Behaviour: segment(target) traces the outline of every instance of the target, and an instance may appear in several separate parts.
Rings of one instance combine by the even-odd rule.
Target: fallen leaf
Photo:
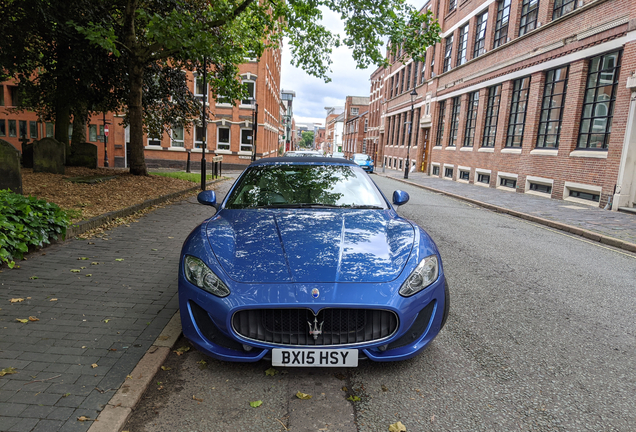
[[[199,402],[203,402],[203,399],[196,398],[193,394],[192,399],[197,401]]]
[[[152,251],[157,251],[159,249],[154,249],[153,247]]]
[[[71,395],[71,393],[66,393],[61,397],[67,397]]]
[[[160,336],[159,335],[158,340],[164,341],[169,339],[169,336]]]
[[[382,391],[385,392],[389,391],[389,390],[383,383],[381,386]]]
[[[123,261],[125,260],[121,258],[118,258],[114,260],[120,262]]]
[[[1,377],[8,374],[13,374],[17,373],[17,370],[13,367],[8,367],[1,370],[0,371],[0,377]]]
[[[80,347],[83,349],[84,349],[87,347],[85,346]]]
[[[128,375],[127,374],[126,379],[133,379],[133,376],[132,375]]]
[[[79,268],[82,269],[82,270],[87,268],[84,266]]]
[[[297,398],[304,400],[308,400],[312,398],[312,395],[306,394],[299,391],[299,392],[296,393]]]
[[[13,298],[9,301],[12,303],[15,303],[24,301],[24,299],[22,298]]]
[[[343,386],[341,389],[342,391],[347,392],[348,390],[346,386]]]
[[[82,270],[78,269],[71,269],[70,271],[74,273],[78,273]]]
[[[84,276],[88,277],[92,277],[92,274],[87,274]]]
[[[265,373],[266,376],[274,376],[279,373],[278,372],[277,370],[273,368],[270,368],[266,370]]]
[[[27,323],[28,321],[28,319],[22,319],[16,318],[16,321],[18,321],[22,323]]]
[[[165,371],[171,370],[173,368],[165,366],[161,366],[161,369]]]
[[[202,370],[207,368],[207,362],[205,360],[201,360],[197,362],[199,365],[199,369]]]
[[[169,239],[173,239],[175,237],[168,237]]]
[[[39,278],[36,276],[31,276],[29,279],[34,280]]]
[[[99,265],[99,262],[91,262],[91,265]]]
[[[115,348],[110,348],[109,351],[113,351],[113,352],[118,350]]]
[[[33,316],[29,316],[28,320],[32,322],[39,321],[39,319],[37,317]]]
[[[258,401],[249,402],[249,403],[252,408],[256,408],[261,406],[262,404],[262,400],[258,400]]]
[[[406,427],[399,421],[395,423],[390,425],[388,430],[390,431],[388,432],[406,432]]]
[[[96,243],[92,242],[88,242],[89,245],[93,245]]]
[[[79,257],[78,260],[88,260],[88,258],[86,257]]]
[[[105,319],[104,322],[107,323],[111,320],[109,319]]]
[[[31,299],[31,297],[27,297],[27,300]]]
[[[98,366],[98,364],[94,363],[90,366],[93,368],[97,368]]]
[[[353,402],[357,402],[361,400],[360,397],[353,395],[350,396],[346,399]]]
[[[81,422],[88,421],[96,421],[93,419],[91,419],[85,416],[81,416],[76,419],[79,421],[83,421]]]
[[[160,386],[156,389],[158,390],[162,390],[164,387],[165,386]]]
[[[180,356],[181,355],[186,352],[190,350],[190,347],[185,346],[185,347],[178,348],[177,350],[173,351],[175,353]]]
[[[51,300],[50,298],[50,302],[57,301],[59,300],[56,298],[52,298]]]

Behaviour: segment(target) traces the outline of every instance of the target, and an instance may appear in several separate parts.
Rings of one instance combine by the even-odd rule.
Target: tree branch
[[[241,14],[251,4],[256,0],[244,0],[228,17],[211,22],[211,27],[220,27],[228,22],[233,20]]]

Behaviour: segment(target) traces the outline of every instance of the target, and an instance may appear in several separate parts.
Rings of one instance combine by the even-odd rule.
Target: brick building
[[[383,146],[380,146],[380,135],[383,131],[382,126],[383,125],[382,118],[384,114],[385,104],[384,80],[385,68],[377,68],[370,77],[371,84],[370,91],[367,132],[366,130],[367,149],[366,153],[372,157],[376,167],[383,159]]]
[[[277,155],[282,132],[280,75],[281,67],[281,49],[267,50],[259,60],[252,60],[240,66],[240,79],[248,85],[251,96],[256,102],[256,106],[251,99],[237,101],[237,105],[211,100],[209,90],[207,96],[210,115],[207,126],[206,161],[211,162],[213,156],[222,155],[224,167],[241,167],[250,163],[252,154],[252,135],[253,115],[257,108],[258,115],[255,153],[257,158]],[[167,124],[162,136],[145,136],[145,157],[148,168],[159,167],[185,168],[189,150],[193,169],[200,169],[201,150],[204,130],[199,120],[195,120],[189,131],[184,128],[170,128]],[[0,138],[5,139],[21,150],[20,138],[37,139],[47,136],[53,136],[54,124],[41,122],[32,112],[12,113],[10,109],[14,104],[16,92],[12,82],[2,83],[0,102]],[[128,167],[128,154],[129,130],[121,124],[122,116],[106,112],[106,122],[109,126],[108,150],[109,166]],[[98,139],[103,132],[103,115],[96,115],[87,124],[87,141],[98,145],[98,165],[104,166],[104,143]],[[204,90],[202,79],[195,74],[188,73],[190,88],[195,95],[202,98]]]
[[[344,108],[340,107],[325,107],[327,114],[325,122],[325,152],[328,154],[332,154],[335,152],[342,152],[342,143],[344,119]]]
[[[405,158],[411,105],[415,113],[411,152],[413,167],[447,179],[598,206],[632,207],[636,198],[636,101],[631,100],[636,88],[636,2],[628,0],[471,0],[460,3],[455,0],[432,0],[423,7],[435,13],[442,27],[441,42],[428,48],[425,63],[415,62],[397,55],[392,66],[384,71],[385,115],[379,124],[386,168],[398,169]],[[417,94],[412,105],[410,95],[414,88]]]
[[[368,121],[369,97],[351,96],[346,97],[344,112],[343,149],[345,157],[349,158],[355,153],[366,153],[366,134],[368,127]]]

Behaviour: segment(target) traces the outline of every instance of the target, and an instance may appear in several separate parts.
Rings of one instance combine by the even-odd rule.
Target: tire
[[[450,297],[449,292],[448,283],[446,280],[444,289],[445,293],[445,301],[443,315],[442,321],[440,327],[440,331],[442,330],[445,325],[449,314],[450,304]]]

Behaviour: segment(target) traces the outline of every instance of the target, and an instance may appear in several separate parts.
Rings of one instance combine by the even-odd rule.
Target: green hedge
[[[22,195],[13,193],[9,190],[0,190],[0,265],[5,262],[12,269],[15,265],[15,259],[20,260],[30,247],[41,247],[59,236],[65,237],[66,229],[70,222],[69,216],[55,204],[40,200],[32,196],[26,197]]]

